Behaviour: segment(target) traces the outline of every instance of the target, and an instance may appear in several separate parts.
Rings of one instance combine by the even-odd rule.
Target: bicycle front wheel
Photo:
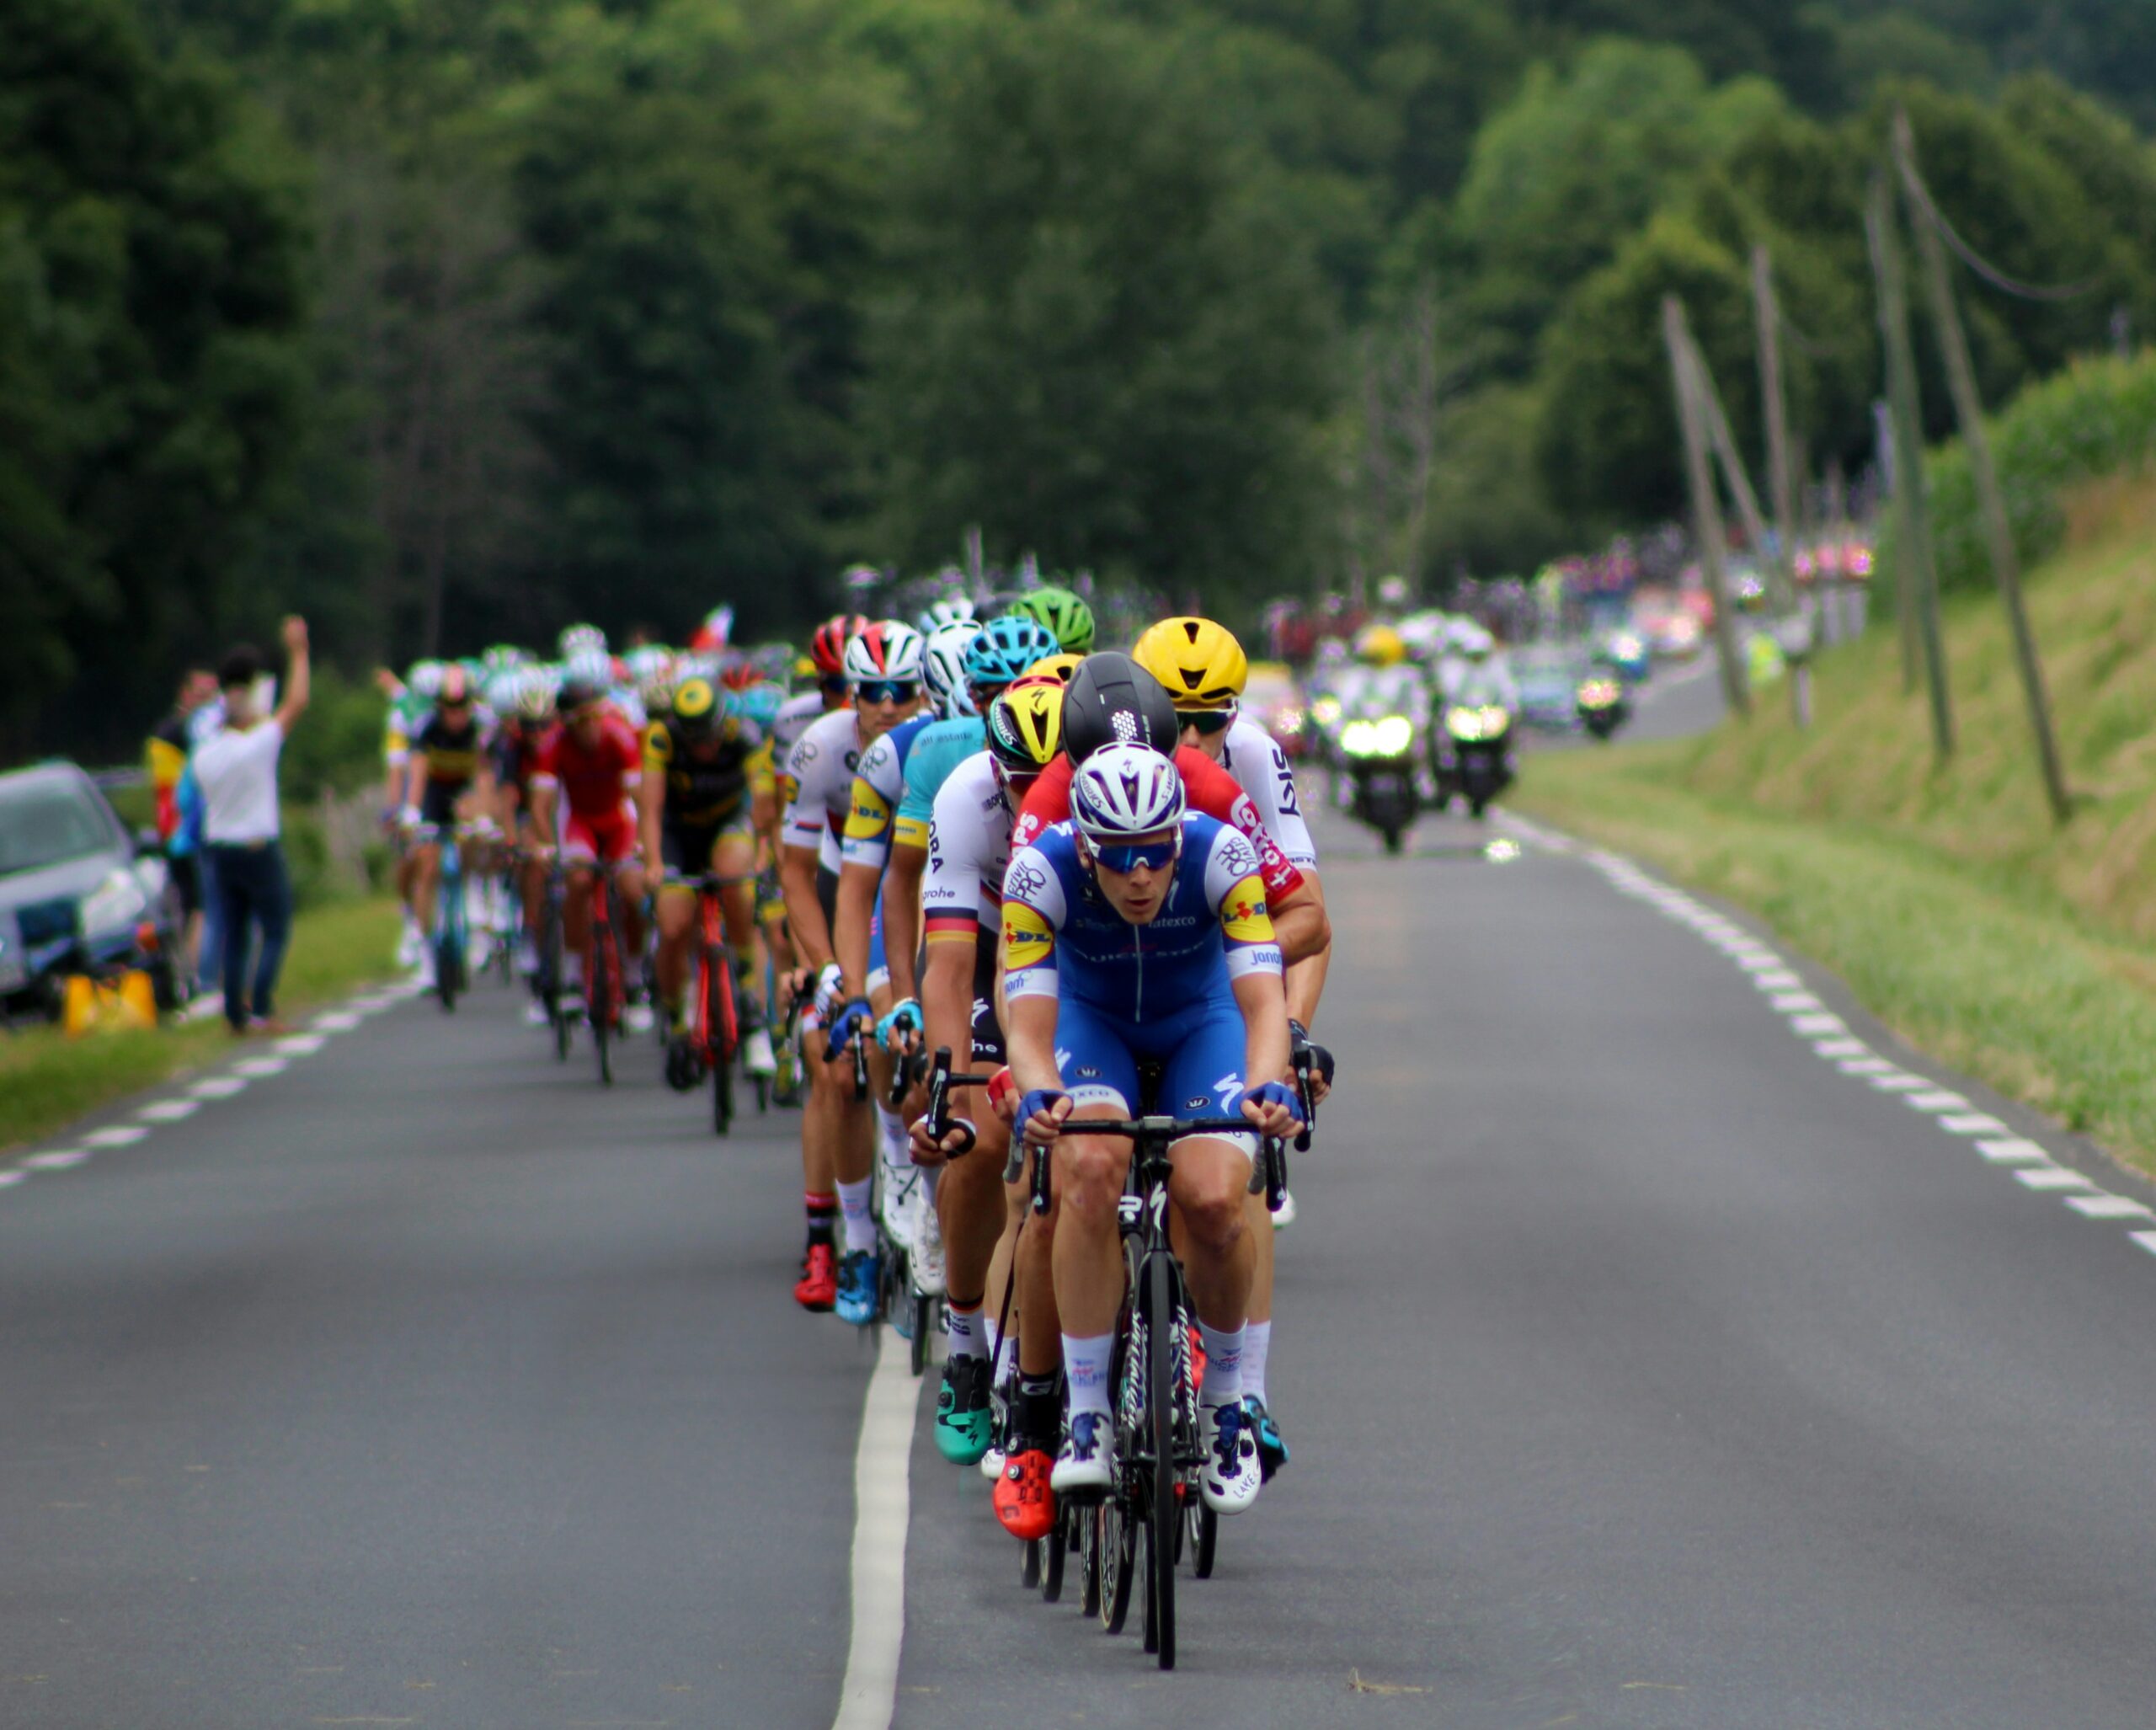
[[[728,1136],[734,1112],[733,1093],[734,1012],[731,965],[723,949],[716,951],[707,950],[702,965],[706,990],[707,1056],[712,1069],[714,1132],[719,1136]]]
[[[601,1083],[610,1087],[613,1081],[611,1024],[618,985],[615,974],[616,962],[611,950],[611,930],[601,930],[592,946],[590,979],[587,983],[590,1015]]]
[[[1178,1405],[1175,1345],[1176,1332],[1183,1326],[1170,1256],[1157,1250],[1146,1259],[1145,1272],[1148,1315],[1147,1420],[1152,1450],[1147,1551],[1148,1626],[1154,1637],[1160,1669],[1172,1669],[1175,1663],[1175,1570],[1182,1525],[1175,1420]]]

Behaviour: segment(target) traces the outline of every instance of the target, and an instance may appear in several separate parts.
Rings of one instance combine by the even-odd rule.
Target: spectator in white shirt
[[[282,626],[289,663],[282,701],[273,715],[263,716],[256,709],[255,688],[262,670],[260,655],[251,648],[236,648],[226,656],[218,671],[225,711],[223,728],[197,744],[190,761],[204,802],[203,839],[221,904],[223,948],[222,981],[227,1018],[235,1033],[278,1030],[272,1014],[274,990],[290,934],[292,900],[280,841],[277,771],[282,745],[308,701],[310,688],[308,641],[305,621],[292,616]],[[258,924],[261,936],[249,1006],[245,974],[250,935]]]

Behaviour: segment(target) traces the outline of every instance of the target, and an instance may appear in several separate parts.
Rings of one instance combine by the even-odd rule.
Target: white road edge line
[[[878,1355],[866,1394],[855,1465],[856,1521],[851,1549],[851,1639],[834,1730],[887,1730],[894,1716],[904,1634],[905,1552],[910,1513],[910,1460],[920,1391],[893,1329],[879,1328]]]

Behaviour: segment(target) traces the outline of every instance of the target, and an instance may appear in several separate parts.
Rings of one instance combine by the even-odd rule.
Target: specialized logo
[[[1189,1097],[1185,1101],[1185,1110],[1195,1113],[1203,1110],[1212,1103],[1207,1097],[1200,1095]]]

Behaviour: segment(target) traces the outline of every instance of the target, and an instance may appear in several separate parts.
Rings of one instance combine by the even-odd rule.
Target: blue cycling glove
[[[909,998],[899,1002],[878,1021],[875,1029],[877,1042],[888,1049],[895,1049],[895,1036],[902,1032],[917,1033],[921,1031],[923,1024],[921,1007],[916,999]]]
[[[1255,1103],[1262,1107],[1277,1105],[1288,1110],[1299,1124],[1301,1120],[1302,1107],[1296,1092],[1283,1083],[1268,1081],[1256,1087],[1246,1089],[1236,1102],[1238,1111],[1243,1104]]]
[[[858,1027],[874,1024],[873,1007],[866,998],[857,997],[846,1001],[830,1024],[825,1055],[825,1061],[834,1061],[841,1055]]]
[[[1059,1102],[1070,1097],[1063,1092],[1049,1089],[1036,1089],[1026,1092],[1020,1099],[1015,1125],[1017,1130],[1022,1136],[1027,1125],[1036,1113],[1046,1112]]]

